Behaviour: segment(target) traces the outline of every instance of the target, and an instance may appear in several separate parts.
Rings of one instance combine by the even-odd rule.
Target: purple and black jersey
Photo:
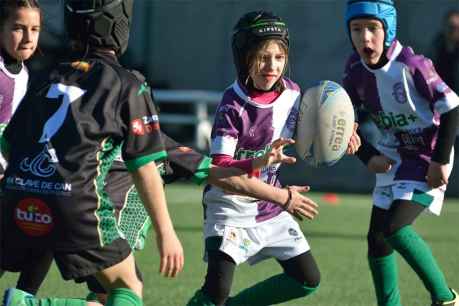
[[[85,62],[62,64],[40,88],[28,92],[5,131],[1,150],[7,152],[10,160],[2,182],[5,198],[4,223],[8,228],[10,241],[41,245],[49,244],[57,250],[66,250],[70,251],[103,246],[123,236],[117,225],[114,204],[105,190],[106,178],[117,156],[121,154],[128,170],[133,171],[150,162],[164,159],[167,155],[162,142],[157,115],[147,86],[119,65],[114,55],[106,54],[91,54]]]
[[[260,104],[253,101],[246,91],[237,81],[225,91],[223,98],[217,109],[211,137],[211,154],[224,154],[239,160],[261,156],[270,149],[272,142],[280,137],[289,138],[293,136],[297,118],[300,93],[298,85],[288,79],[284,79],[285,89],[277,99],[270,104]],[[276,204],[243,196],[227,194],[218,187],[212,186],[205,192],[203,200],[206,211],[206,220],[210,222],[242,227],[254,226],[259,223],[279,215],[283,210]],[[271,185],[278,186],[279,165],[272,165],[261,170],[260,179]]]
[[[389,60],[387,64],[378,69],[371,69],[363,62],[357,54],[352,55],[348,61],[343,82],[344,87],[350,96],[355,108],[364,108],[370,113],[372,118],[382,135],[377,145],[377,149],[383,154],[398,162],[389,173],[377,174],[377,186],[389,185],[396,181],[418,181],[425,182],[425,177],[435,145],[437,136],[440,116],[459,105],[459,98],[441,79],[435,70],[431,61],[423,56],[414,54],[411,48],[402,46],[396,39],[387,52]]]
[[[15,74],[12,73],[8,70],[3,58],[0,55],[0,135],[2,134],[5,128],[24,96],[26,92],[29,79],[29,74],[26,66],[22,63],[22,68],[19,73]],[[6,164],[4,157],[0,153],[0,173],[3,174]]]

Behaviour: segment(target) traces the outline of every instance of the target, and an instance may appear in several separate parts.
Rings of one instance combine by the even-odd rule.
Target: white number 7
[[[86,91],[78,87],[65,85],[60,83],[58,84],[52,84],[47,94],[46,98],[54,98],[56,99],[63,95],[62,103],[56,112],[48,119],[43,128],[43,132],[40,138],[39,143],[47,143],[61,127],[64,121],[71,103],[75,101],[79,98],[84,95]]]

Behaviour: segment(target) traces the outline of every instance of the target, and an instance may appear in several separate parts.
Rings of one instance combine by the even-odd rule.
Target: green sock
[[[448,287],[444,276],[435,259],[434,258],[430,248],[425,242],[415,231],[409,224],[399,230],[391,236],[386,239],[396,251],[397,250],[421,279],[429,292],[433,301],[448,301],[453,299],[453,295]]]
[[[106,306],[143,306],[143,302],[141,298],[135,293],[131,290],[127,288],[117,288],[111,290],[107,300]]]
[[[390,255],[382,257],[368,257],[369,264],[372,276],[376,294],[378,306],[401,306],[400,295],[398,285],[398,276],[396,259],[394,253],[390,254]]]
[[[315,291],[318,287],[311,288],[304,285],[283,273],[284,274],[278,274],[242,291],[232,298],[228,299],[227,304],[229,306],[253,306],[272,305],[281,303],[306,296]]]
[[[46,298],[40,299],[36,298],[32,295],[27,292],[14,288],[10,288],[6,290],[4,298],[4,304],[10,306],[15,306],[19,305],[28,306],[86,306],[86,301],[81,299],[73,299],[51,298]]]
[[[189,301],[187,304],[187,306],[216,306],[211,300],[210,298],[205,295],[202,291],[203,290],[197,290],[194,295]]]
[[[33,299],[26,299],[26,305],[29,306],[86,306],[87,304],[86,300],[81,299],[59,298],[44,298],[40,299],[36,298],[31,298]]]

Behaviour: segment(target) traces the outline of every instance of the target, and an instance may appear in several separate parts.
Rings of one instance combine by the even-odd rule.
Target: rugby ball
[[[300,103],[298,119],[296,128],[295,145],[296,150],[300,158],[304,160],[310,165],[315,167],[330,166],[340,160],[347,150],[348,144],[353,132],[354,120],[354,110],[350,99],[346,91],[338,84],[332,81],[325,80],[319,82],[319,84],[308,89],[304,94]]]

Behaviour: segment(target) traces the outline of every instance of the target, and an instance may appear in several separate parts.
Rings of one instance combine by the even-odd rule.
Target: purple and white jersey
[[[29,74],[24,64],[19,74],[12,74],[6,69],[3,58],[0,55],[0,136],[2,135],[5,128],[18,106],[20,102],[26,93],[29,78]],[[6,161],[0,153],[0,164],[5,170],[6,166]]]
[[[387,52],[389,63],[378,69],[370,69],[360,58],[357,54],[352,55],[348,61],[344,77],[343,84],[349,95],[356,109],[362,107],[369,111],[374,122],[381,132],[381,137],[376,148],[383,154],[398,162],[388,174],[376,174],[376,186],[383,186],[390,185],[395,181],[424,181],[437,138],[440,115],[446,113],[459,105],[459,98],[439,77],[430,59],[415,54],[411,48],[402,46],[396,39]]]
[[[281,137],[289,138],[293,136],[298,114],[298,109],[300,98],[300,87],[289,79],[283,79],[285,89],[276,100],[269,104],[259,104],[251,99],[237,81],[227,88],[217,109],[211,137],[211,154],[222,154],[231,156],[235,159],[239,160],[261,156],[269,149],[273,141]],[[283,209],[276,204],[243,196],[228,194],[216,186],[211,186],[204,194],[203,201],[206,211],[206,222],[209,222],[242,227],[251,227],[284,213]],[[270,185],[279,186],[278,177],[280,165],[272,165],[262,169],[259,178]]]

